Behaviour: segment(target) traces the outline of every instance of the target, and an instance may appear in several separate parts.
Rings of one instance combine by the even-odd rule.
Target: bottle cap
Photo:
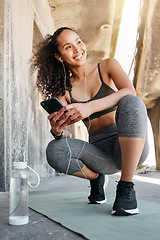
[[[25,169],[27,166],[27,162],[13,162],[12,164],[13,168],[20,169]]]

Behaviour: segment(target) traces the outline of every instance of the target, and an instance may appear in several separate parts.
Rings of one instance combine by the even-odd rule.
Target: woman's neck
[[[86,64],[83,65],[79,67],[75,68],[73,68],[71,67],[70,69],[72,73],[71,81],[79,81],[83,79],[84,79],[84,78],[86,74]]]
[[[92,64],[90,63],[85,63],[85,64],[77,68],[70,68],[70,69],[72,73],[71,82],[81,81],[85,81],[84,80],[87,75],[91,70]]]

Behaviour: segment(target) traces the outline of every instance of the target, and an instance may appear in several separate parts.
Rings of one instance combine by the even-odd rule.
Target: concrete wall
[[[27,1],[15,0],[7,0],[2,2],[0,10],[1,12],[1,36],[0,34],[1,47],[0,51],[1,53],[0,90],[0,190],[3,191],[8,190],[9,184],[11,166],[13,161],[25,161],[39,173],[42,178],[53,174],[53,170],[46,164],[45,150],[47,143],[50,141],[51,137],[49,133],[49,124],[47,120],[47,116],[39,106],[40,99],[38,94],[35,89],[35,76],[31,76],[28,63],[32,53],[33,41],[33,37],[36,37],[36,31],[33,31],[34,27],[35,12],[33,7],[34,2]],[[51,30],[46,26],[44,28],[46,19],[52,23],[52,33],[54,28],[53,21],[47,10],[50,9],[47,1],[43,1],[48,7],[39,10],[45,14],[43,25],[39,20],[39,24],[45,29],[45,34]]]
[[[134,81],[137,93],[142,99],[146,105],[148,112],[149,117],[152,125],[154,137],[156,158],[156,166],[159,171],[160,169],[160,106],[160,80],[159,82],[160,76],[160,43],[159,39],[160,33],[160,18],[159,14],[160,10],[160,0],[147,0],[143,2],[141,14],[141,23],[139,29],[139,40],[137,44],[136,66],[135,70],[135,77]]]
[[[150,1],[152,0],[147,0],[148,4],[145,4],[148,6],[143,5],[142,11],[144,11],[148,12],[145,19],[145,25],[143,25],[143,30],[139,31],[141,36],[143,33],[143,38],[139,44],[141,44],[142,50],[141,48],[142,53],[141,58],[140,67],[137,77],[136,75],[137,80],[136,87],[138,95],[143,99],[147,107],[147,108],[151,108],[155,104],[155,100],[159,98],[160,96],[160,80],[159,82],[160,74],[160,43],[159,39],[160,33],[160,19],[159,15],[160,7],[160,1],[156,0]]]
[[[4,1],[1,1],[0,10],[0,16],[2,16],[0,19],[0,43],[1,41],[0,50],[0,89],[0,187],[1,189],[5,189],[5,182],[6,170],[7,172],[6,167],[4,159],[5,150],[4,141],[4,89],[4,80],[3,82],[4,74],[4,51],[3,53],[4,45],[4,38],[5,32],[4,34],[5,29],[5,25],[4,12],[5,6]]]

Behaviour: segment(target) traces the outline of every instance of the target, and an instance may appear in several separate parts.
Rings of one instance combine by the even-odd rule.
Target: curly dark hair
[[[65,63],[63,63],[64,65],[54,57],[55,53],[60,54],[58,49],[59,45],[57,39],[60,34],[65,30],[69,30],[73,31],[77,33],[74,29],[66,27],[62,27],[58,29],[57,29],[53,35],[47,35],[45,40],[42,42],[37,46],[37,50],[33,57],[31,61],[32,63],[32,69],[38,70],[37,71],[37,78],[36,85],[39,91],[45,99],[47,99],[53,97],[57,97],[61,95],[65,95],[65,91],[68,90],[70,91],[72,88],[70,81],[70,77],[71,73],[68,67]],[[65,74],[66,72],[66,80],[65,78]],[[64,70],[65,68],[65,73],[64,74]]]

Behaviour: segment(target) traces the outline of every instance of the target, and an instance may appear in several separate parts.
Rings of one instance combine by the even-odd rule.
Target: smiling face
[[[86,47],[85,45],[77,33],[73,31],[69,30],[65,30],[58,36],[57,40],[59,45],[58,49],[60,54],[61,55],[57,57],[61,57],[64,62],[69,66],[80,66],[84,64],[86,59]]]

